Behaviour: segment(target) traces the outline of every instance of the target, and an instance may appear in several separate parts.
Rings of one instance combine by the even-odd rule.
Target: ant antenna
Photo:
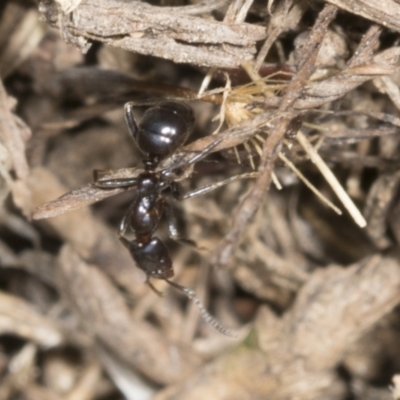
[[[215,329],[226,336],[234,338],[237,337],[237,334],[231,330],[225,327],[210,314],[206,309],[194,291],[188,287],[182,286],[165,278],[166,282],[173,287],[182,292],[191,300],[193,301],[198,308],[203,319]]]

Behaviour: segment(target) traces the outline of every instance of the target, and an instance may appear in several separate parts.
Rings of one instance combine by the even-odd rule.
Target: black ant
[[[163,241],[154,235],[165,212],[168,222],[168,229],[170,237],[175,240],[195,245],[193,241],[181,238],[178,233],[177,222],[172,208],[163,192],[168,189],[174,198],[180,200],[194,197],[208,192],[237,179],[256,177],[255,172],[236,176],[183,195],[180,184],[177,180],[180,176],[180,170],[169,169],[157,171],[160,162],[174,154],[177,149],[183,145],[194,128],[195,120],[191,107],[184,103],[176,101],[164,101],[146,111],[138,126],[133,116],[133,103],[126,103],[125,108],[125,118],[129,131],[137,146],[142,153],[144,170],[137,177],[116,179],[99,179],[95,170],[95,186],[100,189],[137,188],[137,195],[121,222],[118,233],[120,241],[129,251],[137,266],[145,272],[149,286],[157,292],[150,282],[150,278],[163,279],[172,286],[186,294],[198,307],[203,318],[220,332],[229,336],[235,336],[233,332],[223,326],[208,313],[195,294],[193,290],[170,281],[174,274],[172,262],[167,248]],[[197,153],[185,163],[186,167],[193,164],[206,156],[220,143],[221,139],[217,139],[202,151]],[[132,229],[135,236],[134,241],[126,238],[128,228]]]

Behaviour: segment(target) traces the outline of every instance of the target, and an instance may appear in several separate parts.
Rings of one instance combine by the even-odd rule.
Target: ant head
[[[165,158],[174,153],[175,150],[184,143],[194,128],[195,119],[191,107],[184,103],[175,101],[165,101],[147,110],[144,114],[137,131],[135,138],[138,147],[147,157],[152,158],[156,157],[160,159]]]

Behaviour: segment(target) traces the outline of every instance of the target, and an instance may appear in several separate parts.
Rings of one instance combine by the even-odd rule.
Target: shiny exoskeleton
[[[172,155],[186,140],[193,129],[195,120],[192,109],[184,103],[173,101],[165,101],[149,109],[145,112],[138,126],[133,118],[131,102],[125,105],[125,117],[130,132],[136,144],[143,155],[144,171],[136,178],[105,180],[97,180],[96,185],[101,188],[130,187],[135,186],[137,190],[137,196],[120,224],[119,235],[121,241],[129,250],[138,267],[142,269],[148,277],[163,279],[171,278],[174,273],[171,259],[166,246],[159,238],[153,236],[165,211],[167,215],[170,235],[173,239],[178,239],[178,233],[172,211],[166,198],[161,193],[169,187],[173,196],[180,198],[180,185],[174,181],[174,174],[170,171],[156,171],[160,161]],[[129,226],[135,234],[136,240],[128,240],[125,236]],[[197,160],[198,155],[192,158]]]
[[[181,238],[178,233],[177,225],[173,210],[163,192],[168,188],[174,198],[181,200],[194,197],[206,193],[235,180],[255,177],[255,173],[242,174],[196,190],[181,196],[181,185],[176,180],[179,175],[177,170],[157,170],[161,161],[171,156],[178,148],[184,144],[194,127],[195,120],[192,109],[185,103],[174,101],[165,101],[147,110],[144,114],[138,126],[135,121],[132,112],[133,104],[128,102],[125,106],[125,118],[130,132],[137,146],[143,154],[143,171],[136,178],[108,179],[96,179],[95,183],[97,187],[104,189],[121,188],[137,188],[137,195],[122,220],[119,229],[119,238],[124,246],[128,249],[137,266],[145,272],[149,285],[154,288],[149,282],[149,278],[164,279],[172,286],[186,294],[198,307],[203,318],[220,332],[229,336],[235,336],[232,332],[224,327],[207,312],[196,296],[193,290],[169,281],[174,274],[172,262],[168,250],[163,241],[154,235],[164,214],[168,220],[168,228],[170,237],[175,240],[180,240],[195,245],[192,241]],[[217,139],[202,151],[197,153],[185,163],[186,166],[193,164],[206,156],[220,143],[221,139]],[[129,240],[126,236],[128,228],[132,229],[135,236],[135,240]]]

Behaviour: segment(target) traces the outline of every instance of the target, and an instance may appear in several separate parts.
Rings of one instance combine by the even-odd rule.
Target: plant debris
[[[399,399],[400,341],[400,205],[399,201],[400,139],[400,2],[391,0],[374,1],[212,0],[83,0],[5,0],[0,7],[0,259],[2,271],[0,293],[0,399],[129,399],[142,400],[217,399],[332,400]],[[163,219],[157,233],[169,250],[175,274],[169,285],[165,280],[152,280],[150,291],[146,277],[117,238],[119,223],[138,193],[134,187],[102,190],[93,180],[94,169],[104,180],[134,178],[143,173],[142,156],[128,135],[122,106],[131,101],[135,120],[140,121],[145,109],[163,100],[188,101],[196,117],[196,128],[186,144],[160,163],[156,172],[173,171],[184,188],[183,201],[173,203],[181,231],[198,244],[197,249],[169,239],[167,225]],[[227,338],[203,320],[195,304],[214,326],[227,326],[237,334]],[[216,189],[195,197],[185,196],[213,183]],[[207,148],[207,157],[189,165],[188,161]]]

